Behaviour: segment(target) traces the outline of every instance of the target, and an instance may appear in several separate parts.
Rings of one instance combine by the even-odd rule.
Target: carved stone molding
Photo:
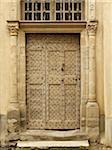
[[[17,34],[18,36],[19,26],[19,22],[17,21],[7,21],[8,23],[8,27],[10,35],[10,50],[9,48],[11,56],[10,63],[10,69],[11,67],[10,72],[10,98],[8,108],[7,119],[8,123],[7,121],[8,129],[7,127],[8,135],[8,139],[9,141],[12,140],[18,139],[19,138],[18,134],[19,136],[20,122],[20,112],[18,102],[18,94],[17,87],[18,89],[17,82],[17,65],[18,61],[17,57],[18,51],[18,38]]]
[[[95,5],[95,0],[89,0],[89,20],[95,20],[95,10],[96,12],[95,8],[96,10]]]
[[[95,48],[96,42],[96,33],[97,25],[97,21],[91,21],[87,23],[86,28],[86,29],[88,33],[88,37],[89,53],[89,71],[88,75],[89,75],[88,97],[88,102],[86,108],[86,130],[89,136],[91,141],[94,142],[98,140],[99,136],[99,108],[96,98],[96,60],[95,56],[96,46]]]
[[[42,22],[26,21],[19,21],[20,27],[20,29],[24,30],[23,31],[28,33],[28,32],[32,33],[30,32],[41,33],[79,33],[83,31],[86,27],[87,22],[85,21],[78,21],[70,22],[72,21],[66,22],[68,21],[62,22],[63,21],[57,22]]]
[[[87,31],[89,35],[95,35],[96,33],[98,23],[95,21],[93,22],[88,22],[86,26]]]
[[[17,36],[18,34],[19,26],[19,22],[17,21],[8,21],[8,26],[9,32],[11,36]]]

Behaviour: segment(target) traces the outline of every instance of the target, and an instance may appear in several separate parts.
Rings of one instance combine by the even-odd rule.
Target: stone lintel
[[[33,21],[19,21],[20,25],[20,27],[24,32],[31,33],[31,32],[38,33],[79,33],[83,31],[86,27],[86,23],[88,22],[84,21],[63,21],[65,22],[61,21],[60,22],[56,21],[37,21],[39,22]]]

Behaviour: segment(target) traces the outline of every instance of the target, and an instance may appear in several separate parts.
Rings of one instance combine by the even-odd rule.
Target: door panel
[[[46,125],[46,129],[57,129],[61,128],[59,129],[63,128],[63,124],[64,112],[64,101],[62,93],[62,88],[61,84],[49,84],[48,91],[48,96],[49,94],[47,104],[46,108],[47,106],[47,112]]]
[[[64,121],[64,90],[62,84],[62,74],[61,67],[63,59],[62,54],[62,47],[60,45],[62,44],[58,44],[57,40],[57,36],[55,39],[53,35],[52,37],[54,38],[49,41],[49,39],[48,38],[48,43],[46,49],[46,89],[46,109],[47,109],[46,112],[47,113],[46,120],[46,129],[62,129],[64,124],[63,125]]]
[[[27,34],[27,53],[26,51],[27,59],[27,97],[28,122],[28,128],[31,129],[62,129],[60,130],[67,129],[78,129],[80,125],[80,61],[79,38],[79,34]]]
[[[45,50],[41,42],[39,42],[38,38],[39,37],[34,34],[29,34],[27,37],[27,41],[26,62],[26,70],[27,77],[26,75],[27,89],[27,115],[28,127],[29,129],[33,129],[37,128],[41,129],[45,128]]]
[[[76,65],[76,57],[77,51],[65,51],[65,75],[75,75],[77,66]]]

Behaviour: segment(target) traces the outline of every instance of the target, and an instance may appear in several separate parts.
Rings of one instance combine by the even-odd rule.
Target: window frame
[[[48,21],[56,21],[56,22],[61,21],[81,21],[85,20],[85,4],[84,0],[54,0],[52,1],[48,0],[29,0],[30,1],[31,1],[32,5],[32,9],[33,10],[29,11],[30,12],[26,11],[25,10],[25,1],[28,1],[26,0],[22,0],[21,3],[21,20],[30,21],[44,22],[45,20],[45,22]],[[34,10],[34,5],[36,1],[40,1],[41,3],[41,10],[37,12],[37,11]],[[50,10],[46,10],[44,11],[42,7],[43,7],[43,2],[47,2],[48,4],[48,1],[50,2]],[[61,10],[56,10],[56,3],[60,3],[61,4],[60,2],[63,2],[63,10],[59,9]],[[72,4],[72,10],[65,10],[65,3],[73,3]],[[81,10],[74,10],[74,5],[76,2],[78,6],[79,3],[81,3]],[[25,12],[27,13],[28,12],[28,13],[31,12],[32,14],[32,18],[30,19],[26,19],[25,16]],[[58,19],[58,20],[56,19],[56,15],[57,13],[61,14],[62,12],[63,16],[62,18],[64,19]],[[50,19],[43,19],[43,14],[44,12],[50,15],[49,16],[48,18]],[[34,14],[35,14],[37,13],[41,15],[40,19],[34,19]],[[67,19],[65,18],[65,14],[68,14],[69,13],[72,15],[71,19]],[[75,14],[78,14],[79,13],[81,14],[81,18],[79,19],[75,19]],[[67,5],[71,6],[69,4]],[[70,11],[72,12],[69,12]]]

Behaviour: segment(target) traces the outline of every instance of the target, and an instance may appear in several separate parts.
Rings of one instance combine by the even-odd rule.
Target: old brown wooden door
[[[27,113],[28,129],[60,129],[62,130],[67,129],[78,129],[80,125],[80,68],[80,59],[79,38],[79,34],[27,34],[27,45],[26,56],[27,65],[26,69],[27,77]]]

